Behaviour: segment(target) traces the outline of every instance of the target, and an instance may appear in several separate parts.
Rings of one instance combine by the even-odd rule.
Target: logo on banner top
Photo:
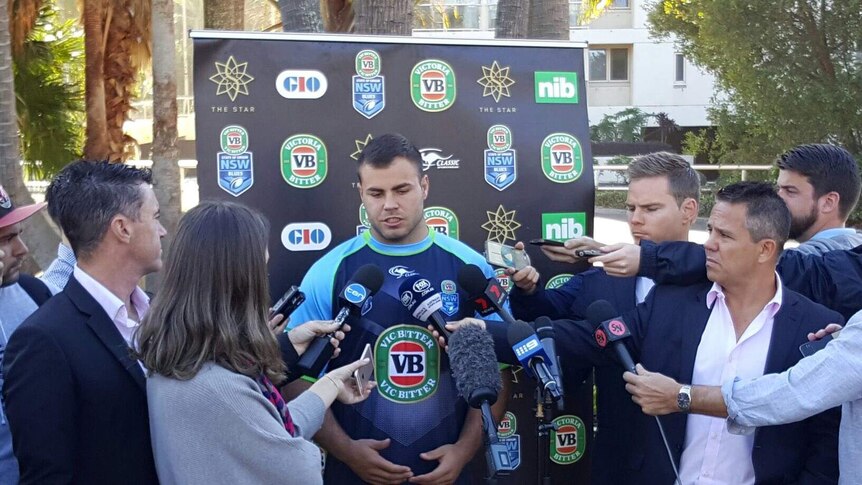
[[[510,93],[509,89],[515,82],[509,75],[510,67],[500,67],[496,59],[490,67],[482,66],[482,70],[483,76],[476,81],[483,86],[483,97],[491,96],[495,102],[499,103],[501,97],[510,97]]]
[[[439,381],[439,347],[432,335],[427,329],[417,325],[397,325],[388,328],[381,333],[374,346],[375,376],[378,384],[376,389],[384,398],[397,403],[412,403],[421,401],[431,396],[436,392]]]
[[[580,142],[572,135],[564,133],[553,133],[544,139],[541,146],[541,155],[542,171],[549,180],[558,183],[569,183],[578,179],[583,171],[583,155]]]
[[[327,149],[321,140],[315,136],[306,134],[298,134],[290,137],[283,142],[280,153],[281,170],[283,177],[288,184],[294,187],[303,189],[316,187],[323,182],[327,174]]]
[[[228,60],[225,63],[215,62],[216,74],[212,75],[209,80],[217,85],[217,97],[226,93],[231,101],[234,102],[239,94],[245,95],[249,95],[248,86],[255,78],[247,73],[248,62],[237,63],[233,56],[229,56]]]
[[[586,442],[585,427],[583,422],[579,417],[572,415],[565,415],[554,418],[553,423],[557,429],[550,431],[550,457],[553,462],[562,465],[568,465],[577,462],[584,455]]]
[[[438,206],[424,208],[424,215],[426,223],[430,229],[455,239],[459,239],[459,220],[455,213],[449,208]]]
[[[489,149],[498,152],[503,152],[511,148],[513,141],[512,131],[505,125],[499,124],[490,127],[487,133],[487,141]]]
[[[290,99],[316,99],[321,97],[326,93],[328,85],[325,75],[319,71],[313,70],[284,70],[276,78],[275,85],[278,92],[282,97]]]
[[[299,222],[286,225],[281,233],[281,241],[285,248],[291,251],[313,251],[325,249],[330,244],[332,237],[330,229],[324,224],[320,222]]]
[[[501,204],[495,211],[485,211],[489,220],[480,226],[488,232],[487,240],[494,241],[503,244],[508,240],[517,241],[515,230],[521,227],[521,224],[515,220],[516,210],[507,211]]]
[[[423,148],[419,150],[423,161],[422,168],[423,171],[427,171],[431,168],[444,169],[458,169],[460,164],[460,159],[453,158],[454,154],[450,154],[447,156],[442,156],[443,150],[436,148]]]
[[[424,111],[433,112],[441,112],[451,107],[456,97],[456,81],[454,72],[449,64],[439,60],[429,59],[420,62],[412,68],[410,81],[412,101],[416,107]]]
[[[356,55],[356,71],[357,75],[352,77],[353,103],[353,109],[369,120],[380,113],[385,108],[385,88],[384,77],[378,75],[381,70],[381,62],[380,57],[374,50],[363,50]]]
[[[355,70],[358,75],[364,78],[372,78],[378,76],[381,71],[381,59],[378,53],[373,50],[367,49],[359,52],[355,59]]]
[[[545,286],[545,289],[549,290],[558,288],[564,285],[574,275],[566,273],[562,273],[555,276],[548,281]]]
[[[220,134],[220,145],[222,151],[230,155],[237,155],[246,152],[249,146],[248,139],[248,133],[243,127],[236,125],[231,125],[224,128]]]
[[[576,72],[534,72],[535,90],[535,102],[542,104],[578,104],[578,81]]]
[[[586,213],[581,212],[575,213],[542,213],[542,238],[563,242],[569,239],[586,236]]]

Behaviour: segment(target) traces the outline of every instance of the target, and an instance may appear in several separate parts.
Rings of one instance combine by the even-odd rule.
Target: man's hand
[[[435,460],[439,462],[438,466],[433,470],[426,474],[413,477],[409,480],[411,483],[428,484],[450,484],[455,481],[470,458],[469,454],[459,450],[457,444],[447,444],[430,451],[419,454],[423,460],[431,461]]]
[[[840,331],[843,327],[841,325],[833,323],[828,325],[823,329],[819,330],[814,333],[809,333],[807,337],[809,341],[813,341],[821,339],[828,335],[833,334]],[[837,335],[834,336],[837,337]]]
[[[302,355],[308,347],[311,341],[316,337],[325,335],[329,333],[335,332],[335,336],[330,339],[330,343],[335,347],[333,358],[339,355],[340,351],[338,347],[341,340],[343,340],[345,333],[350,331],[350,326],[344,323],[338,331],[338,325],[331,321],[321,321],[311,320],[288,331],[288,337],[299,355]]]
[[[576,263],[580,262],[584,259],[576,256],[575,251],[580,250],[598,249],[606,245],[587,237],[580,237],[567,240],[562,247],[545,245],[541,247],[542,252],[550,259],[555,262]]]
[[[506,268],[506,272],[510,277],[512,281],[524,294],[529,295],[535,292],[540,276],[537,270],[532,265],[528,265],[518,271],[512,267]],[[515,249],[522,250],[526,249],[523,242],[519,241],[514,245]]]
[[[278,314],[268,321],[268,326],[273,335],[277,335],[284,332],[286,325],[289,321],[289,318],[285,318],[284,314]],[[269,308],[270,312],[272,311],[272,308]]]
[[[599,256],[593,257],[589,259],[589,263],[602,263],[605,272],[609,275],[619,277],[625,277],[636,276],[639,271],[641,250],[640,246],[632,244],[622,243],[600,247],[599,249],[606,254]]]
[[[641,364],[637,364],[637,375],[625,371],[623,377],[626,382],[626,389],[632,396],[632,400],[641,407],[643,412],[648,415],[658,416],[669,414],[680,411],[676,401],[681,385],[674,380],[661,374],[647,371]]]
[[[446,329],[453,333],[459,329],[466,325],[475,325],[484,330],[486,329],[485,321],[480,319],[471,317],[467,317],[461,320],[449,322],[446,323]],[[428,325],[427,327],[439,344],[444,350],[448,351],[448,347],[444,338],[438,332],[433,325]]]
[[[390,445],[390,439],[381,440],[363,439],[351,441],[349,453],[342,459],[363,481],[373,484],[399,484],[411,478],[413,474],[409,467],[395,464],[380,456],[379,452]]]

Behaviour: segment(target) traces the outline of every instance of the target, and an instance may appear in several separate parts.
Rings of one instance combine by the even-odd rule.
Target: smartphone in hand
[[[290,287],[286,293],[273,305],[272,310],[269,315],[269,321],[277,315],[282,314],[286,318],[300,305],[304,302],[305,297],[300,288],[294,285]]]
[[[485,241],[485,256],[488,263],[495,266],[502,267],[511,267],[517,270],[522,269],[530,264],[529,258],[524,250],[517,249],[513,247],[492,241]]]
[[[564,247],[564,242],[553,240],[547,239],[538,239],[533,239],[528,242],[533,245],[544,246],[549,246]]]
[[[369,363],[355,370],[353,376],[359,393],[364,396],[366,384],[373,379],[374,371],[373,355],[370,344],[366,344],[366,345],[359,360],[365,359],[369,359]]]

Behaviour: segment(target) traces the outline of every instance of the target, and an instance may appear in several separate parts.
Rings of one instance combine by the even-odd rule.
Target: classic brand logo
[[[281,240],[286,249],[293,251],[312,251],[325,249],[330,243],[332,238],[330,229],[325,224],[318,222],[289,223],[281,232]]]
[[[534,72],[535,90],[535,102],[542,104],[578,104],[578,81],[576,72]]]
[[[424,328],[414,325],[396,325],[385,330],[377,339],[374,350],[375,368],[375,376],[378,382],[377,391],[385,398],[397,403],[413,403],[426,399],[436,392],[439,380],[439,347],[430,332]]]
[[[285,70],[278,75],[275,83],[277,91],[282,97],[290,99],[316,99],[321,97],[326,93],[328,85],[325,75],[319,71],[313,70]]]
[[[397,266],[390,267],[388,271],[389,274],[399,279],[401,278],[413,276],[418,274],[417,272],[405,266],[401,265],[395,265]]]
[[[542,213],[542,237],[546,239],[550,239],[562,242],[574,238],[583,237],[586,233],[586,214],[582,212],[576,213]]]
[[[424,208],[425,221],[429,228],[439,233],[455,239],[459,239],[459,221],[455,213],[449,208],[438,206]]]
[[[419,150],[423,161],[422,168],[424,172],[431,168],[444,169],[458,169],[460,164],[460,159],[456,159],[452,153],[447,156],[442,155],[443,150],[436,148],[424,148]]]
[[[585,437],[585,429],[583,421],[579,417],[572,415],[566,415],[555,418],[553,422],[557,427],[557,431],[551,430],[550,435],[550,457],[553,462],[563,465],[568,465],[577,462],[584,454],[586,442]]]
[[[553,133],[545,138],[541,146],[541,153],[542,171],[549,180],[558,183],[568,183],[577,180],[583,171],[583,156],[580,142],[574,136],[564,133]]]
[[[456,81],[454,72],[449,64],[439,60],[430,59],[420,62],[413,67],[410,80],[411,90],[411,98],[415,106],[424,111],[433,112],[443,111],[451,107],[456,97]]]
[[[327,149],[321,140],[315,136],[306,134],[299,134],[292,136],[285,140],[281,148],[280,154],[281,170],[283,177],[288,184],[294,187],[303,189],[316,187],[323,182],[327,174]]]

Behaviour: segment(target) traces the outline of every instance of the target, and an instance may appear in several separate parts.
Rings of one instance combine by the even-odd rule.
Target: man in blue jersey
[[[341,355],[331,364],[336,367],[359,357],[367,342],[373,347],[377,388],[365,402],[355,405],[335,405],[327,413],[322,429],[314,438],[328,452],[324,478],[326,483],[469,483],[468,473],[460,473],[481,445],[481,414],[458,397],[447,359],[429,330],[402,305],[398,294],[401,283],[412,275],[422,275],[445,294],[443,310],[452,321],[474,314],[465,294],[456,285],[458,269],[465,264],[476,264],[491,278],[493,271],[479,254],[460,242],[429,229],[424,220],[424,203],[429,191],[429,178],[421,172],[422,158],[416,147],[401,135],[386,134],[372,140],[358,157],[359,194],[368,214],[370,230],[337,246],[312,266],[300,284],[307,298],[291,317],[291,327],[312,320],[331,320],[337,310],[336,296],[356,270],[364,264],[375,263],[385,274],[384,283],[360,318],[351,321],[352,330],[341,346]],[[291,398],[309,386],[307,378],[290,384],[284,391]],[[506,399],[500,399],[494,408],[503,409]]]

